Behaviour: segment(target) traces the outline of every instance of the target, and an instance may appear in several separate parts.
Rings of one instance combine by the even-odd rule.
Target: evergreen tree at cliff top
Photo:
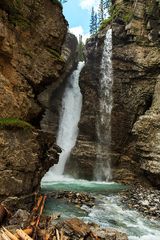
[[[90,26],[90,34],[92,35],[94,32],[94,15],[95,17],[94,7],[92,7],[91,15]]]
[[[60,0],[61,3],[66,3],[68,1],[66,0]]]
[[[52,3],[58,3],[56,2],[60,3],[59,2],[62,4],[67,2],[69,0],[51,0]]]
[[[105,19],[105,18],[109,16],[109,9],[111,6],[111,0],[99,0],[99,5],[98,12],[99,13],[95,12],[94,7],[92,7],[91,15],[90,26],[90,33],[91,35],[96,34],[101,25]]]
[[[92,9],[91,15],[90,26],[90,34],[93,35],[91,34],[96,34],[98,30],[98,20],[97,13],[95,13],[94,8],[93,6]]]
[[[104,19],[104,0],[100,0],[99,8],[98,13],[99,20],[99,24],[101,24]]]

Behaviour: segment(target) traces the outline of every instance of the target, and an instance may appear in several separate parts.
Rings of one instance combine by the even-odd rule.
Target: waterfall
[[[98,139],[97,156],[97,160],[95,170],[95,179],[99,181],[105,180],[106,181],[110,180],[112,176],[111,172],[110,161],[110,156],[111,134],[111,122],[112,100],[112,48],[112,31],[113,30],[109,29],[106,34],[106,37],[104,42],[104,46],[101,64],[100,79],[100,89],[99,96],[100,94],[99,107],[99,113],[97,119],[97,131]]]
[[[79,79],[80,73],[84,65],[84,62],[79,62],[77,69],[72,73],[68,80],[67,85],[65,89],[64,94],[62,98],[62,107],[60,115],[60,120],[58,132],[57,137],[57,145],[61,147],[62,149],[62,153],[60,154],[59,163],[50,168],[49,172],[44,176],[43,181],[50,181],[54,180],[57,176],[61,176],[63,175],[66,162],[70,155],[70,153],[76,142],[77,137],[78,133],[78,123],[80,118],[82,103],[82,97],[79,86]]]

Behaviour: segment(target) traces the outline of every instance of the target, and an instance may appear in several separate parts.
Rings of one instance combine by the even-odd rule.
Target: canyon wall
[[[67,76],[74,66],[75,62],[73,56],[76,56],[76,51],[77,41],[74,36],[67,35],[67,23],[62,13],[62,6],[58,3],[53,3],[49,0],[39,0],[35,1],[31,0],[18,1],[14,0],[5,0],[0,2],[0,118],[4,120],[0,125],[0,176],[0,199],[5,200],[8,204],[21,198],[23,202],[31,200],[34,194],[39,188],[41,178],[53,163],[57,163],[60,149],[54,143],[54,135],[45,131],[47,129],[40,129],[40,122],[45,111],[49,104],[50,98],[62,84]],[[24,122],[20,124],[19,119],[31,123],[30,127]],[[73,39],[73,53],[69,48]],[[44,93],[48,87],[51,91],[50,95],[48,92]],[[14,124],[10,124],[11,118],[14,118]]]
[[[70,158],[66,165],[66,172],[76,177],[81,178],[92,180],[94,175],[94,169],[96,164],[97,158],[98,141],[97,140],[97,118],[99,114],[99,86],[100,66],[102,55],[103,49],[103,45],[106,33],[102,31],[101,33],[88,39],[86,45],[85,54],[86,60],[85,58],[86,63],[80,75],[80,82],[79,82],[83,98],[83,102],[80,122],[79,123],[79,133],[76,145],[72,151]]]
[[[116,170],[114,175],[116,180],[124,179],[126,181],[136,179],[145,175],[144,170],[150,172],[149,167],[146,166],[153,161],[153,165],[158,162],[157,154],[154,153],[160,142],[156,141],[157,146],[153,150],[154,140],[149,134],[155,132],[158,134],[159,130],[158,125],[153,131],[146,128],[147,123],[145,119],[148,113],[152,119],[155,113],[153,109],[153,96],[155,92],[155,86],[159,80],[160,50],[159,52],[160,40],[159,32],[160,28],[159,20],[160,14],[160,8],[159,3],[155,0],[141,1],[115,1],[114,9],[113,12],[117,12],[117,15],[113,21],[112,27],[113,29],[113,67],[114,71],[113,96],[112,123],[112,151],[117,154],[115,161],[116,165],[119,169],[119,171]],[[155,178],[153,183],[157,184]],[[156,175],[159,172],[155,171]]]
[[[160,26],[159,22],[160,14],[160,9],[159,2],[155,0],[141,1],[132,0],[128,1],[122,0],[115,0],[111,8],[111,13],[110,24],[96,36],[88,40],[86,47],[86,65],[81,75],[80,83],[83,95],[83,103],[82,114],[79,126],[80,132],[76,147],[73,150],[71,158],[72,165],[78,165],[78,176],[92,179],[95,166],[97,145],[96,125],[99,105],[99,98],[98,94],[100,74],[100,65],[105,33],[109,27],[112,27],[113,33],[113,54],[112,58],[113,62],[113,86],[112,93],[113,97],[112,120],[112,135],[111,148],[109,154],[112,160],[112,169],[113,179],[117,181],[126,182],[139,181],[142,177],[147,177],[153,184],[158,185],[158,180],[160,172],[159,149],[160,142],[159,135],[159,99],[158,95],[159,83],[159,77],[160,53],[159,49],[160,43],[160,34],[159,36]],[[69,168],[71,170],[71,162]]]

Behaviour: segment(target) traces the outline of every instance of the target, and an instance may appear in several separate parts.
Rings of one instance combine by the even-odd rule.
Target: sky
[[[83,38],[84,43],[87,37],[89,37],[89,27],[91,15],[91,10],[92,6],[96,9],[98,8],[99,2],[98,0],[68,0],[63,6],[63,12],[65,16],[65,17],[69,23],[69,28],[70,32],[71,32],[77,36],[78,39],[79,35],[80,34],[81,34]]]

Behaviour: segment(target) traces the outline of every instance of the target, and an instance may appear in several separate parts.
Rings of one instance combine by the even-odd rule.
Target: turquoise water
[[[49,198],[46,200],[46,204],[44,214],[49,215],[54,213],[55,215],[56,213],[60,214],[61,219],[64,219],[78,217],[87,217],[88,215],[87,211],[84,209],[79,208],[77,207],[73,204],[66,201],[62,199],[57,199]]]
[[[50,192],[53,191],[65,191],[63,190],[69,191],[86,192],[90,192],[95,193],[93,192],[106,193],[111,193],[118,192],[127,188],[127,187],[121,184],[116,183],[112,182],[108,183],[104,182],[88,181],[84,180],[78,180],[70,178],[60,177],[62,178],[58,180],[56,179],[53,181],[55,182],[49,181],[42,182],[41,187],[42,191]]]
[[[45,210],[46,214],[60,213],[62,219],[74,217],[78,217],[86,222],[94,222],[105,228],[106,227],[112,227],[120,230],[127,233],[129,237],[129,240],[160,240],[160,222],[146,219],[142,215],[135,211],[131,211],[121,204],[119,196],[115,193],[127,188],[120,184],[113,183],[99,182],[91,182],[83,180],[77,180],[69,178],[62,177],[59,182],[55,179],[54,183],[51,181],[42,183],[42,191],[48,192],[64,190],[71,191],[84,192],[88,192],[96,198],[95,205],[93,208],[88,207],[84,205],[80,208],[70,203],[68,203],[63,199],[57,199],[49,198],[46,203]]]

